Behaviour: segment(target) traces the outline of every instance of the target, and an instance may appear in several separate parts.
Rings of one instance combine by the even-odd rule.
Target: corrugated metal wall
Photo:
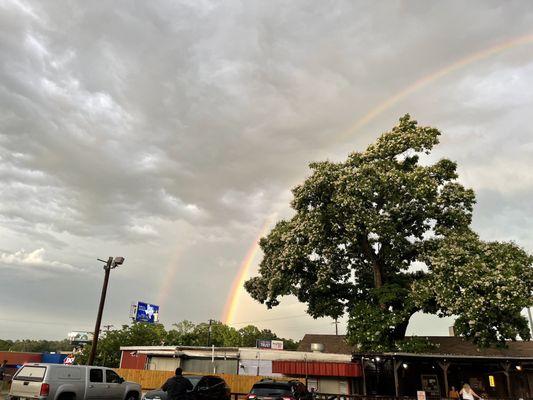
[[[272,361],[272,368],[273,372],[286,375],[305,376],[320,376],[343,377],[361,377],[362,373],[360,365],[357,363],[342,363],[320,362],[283,361]]]
[[[181,366],[181,359],[172,357],[158,357],[152,356],[149,360],[148,365],[148,369],[150,370],[171,371],[175,371],[176,368]]]
[[[121,368],[130,369],[145,369],[147,361],[147,356],[143,354],[139,354],[135,352],[126,351],[122,351],[121,365],[120,366]]]
[[[11,367],[12,366],[21,365],[25,363],[38,363],[42,361],[42,353],[34,353],[12,352],[0,352],[0,363],[7,359],[7,365]]]
[[[237,360],[225,360],[215,359],[214,364],[212,363],[210,359],[183,359],[181,367],[186,372],[203,373],[210,374],[214,373],[221,374],[237,374],[238,364]]]

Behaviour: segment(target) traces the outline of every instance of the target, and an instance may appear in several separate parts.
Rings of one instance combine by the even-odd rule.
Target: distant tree
[[[130,325],[124,325],[119,329],[111,330],[103,334],[99,340],[95,362],[96,364],[115,368],[119,366],[120,360],[120,347],[129,346],[158,346],[162,345],[177,346],[207,346],[208,340],[209,323],[196,324],[185,320],[172,325],[174,329],[166,331],[163,325],[159,324],[137,323]],[[251,325],[239,330],[224,324],[218,321],[214,321],[211,326],[211,344],[220,347],[256,346],[256,339],[279,339],[276,335],[268,329],[260,330],[256,327]],[[88,344],[76,358],[77,364],[86,364],[92,347]],[[285,341],[287,350],[297,348],[297,342],[290,340],[280,339]]]
[[[263,339],[261,331],[257,327],[252,325],[249,325],[239,329],[238,333],[241,337],[240,344],[243,347],[255,347],[258,339]]]
[[[95,360],[95,364],[115,368],[119,366],[120,360],[120,347],[125,346],[156,346],[165,344],[167,333],[163,325],[159,324],[137,323],[131,325],[123,325],[121,329],[111,330],[105,333],[98,342],[97,353]],[[77,364],[86,364],[91,350],[91,345],[87,345],[83,350],[81,354],[77,355],[76,360]]]
[[[168,330],[166,343],[170,345],[174,345],[189,346],[194,345],[197,341],[196,335],[194,331],[197,325],[190,321],[185,320],[180,322],[172,324],[175,329]]]
[[[214,345],[218,347],[235,347],[240,345],[240,336],[236,329],[215,320],[211,325],[211,345]],[[199,323],[194,330],[197,340],[196,345],[204,346],[208,344],[209,332],[209,323]]]
[[[0,351],[9,351],[13,345],[13,341],[9,340],[4,340],[0,339]]]
[[[472,190],[464,188],[457,180],[456,164],[445,158],[433,164],[420,162],[420,154],[429,153],[438,142],[440,132],[435,128],[421,127],[407,115],[401,118],[398,125],[380,137],[363,152],[353,152],[345,162],[335,163],[329,161],[311,163],[312,175],[293,190],[295,215],[291,219],[280,221],[260,243],[264,256],[259,269],[259,276],[247,280],[245,287],[252,297],[270,308],[278,305],[280,296],[293,295],[308,306],[307,311],[313,317],[329,317],[336,319],[349,313],[348,339],[362,349],[373,350],[397,349],[400,341],[405,348],[405,333],[411,317],[416,311],[440,307],[444,313],[467,311],[442,301],[438,286],[423,299],[415,295],[413,288],[417,282],[429,282],[433,270],[415,269],[415,262],[432,261],[429,244],[469,234],[475,196]],[[497,324],[498,334],[485,336],[484,344],[489,344],[496,338],[515,339],[517,333],[527,339],[523,319],[514,313],[507,325]],[[514,304],[531,304],[530,295],[522,290]],[[481,269],[476,277],[483,282],[487,281]],[[510,256],[525,262],[524,269],[531,266],[525,258]],[[453,263],[459,274],[464,265]],[[508,273],[517,278],[515,269]],[[483,296],[476,301],[485,302]],[[517,329],[506,329],[512,325]]]
[[[68,351],[72,349],[72,347],[68,341],[68,340],[55,341],[41,340],[37,340],[23,339],[25,340],[8,341],[4,341],[0,340],[0,349],[13,351],[24,352],[35,352],[40,353],[45,352]]]

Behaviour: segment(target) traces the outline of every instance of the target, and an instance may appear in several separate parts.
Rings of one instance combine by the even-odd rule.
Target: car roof
[[[293,385],[294,384],[293,382],[281,381],[262,381],[254,384],[254,387],[268,386],[269,387],[275,386],[282,387],[289,387]]]

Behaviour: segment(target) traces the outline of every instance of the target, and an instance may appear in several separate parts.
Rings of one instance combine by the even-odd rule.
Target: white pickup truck
[[[140,400],[142,392],[139,384],[132,382],[127,382],[114,371],[109,368],[93,366],[75,366],[55,364],[34,363],[26,364],[14,375],[7,400],[27,400],[31,399],[54,400]]]

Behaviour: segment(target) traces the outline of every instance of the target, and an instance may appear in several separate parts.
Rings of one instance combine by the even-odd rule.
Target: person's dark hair
[[[177,376],[181,376],[183,371],[182,372],[182,368],[178,367],[177,369],[176,367],[175,374]]]

